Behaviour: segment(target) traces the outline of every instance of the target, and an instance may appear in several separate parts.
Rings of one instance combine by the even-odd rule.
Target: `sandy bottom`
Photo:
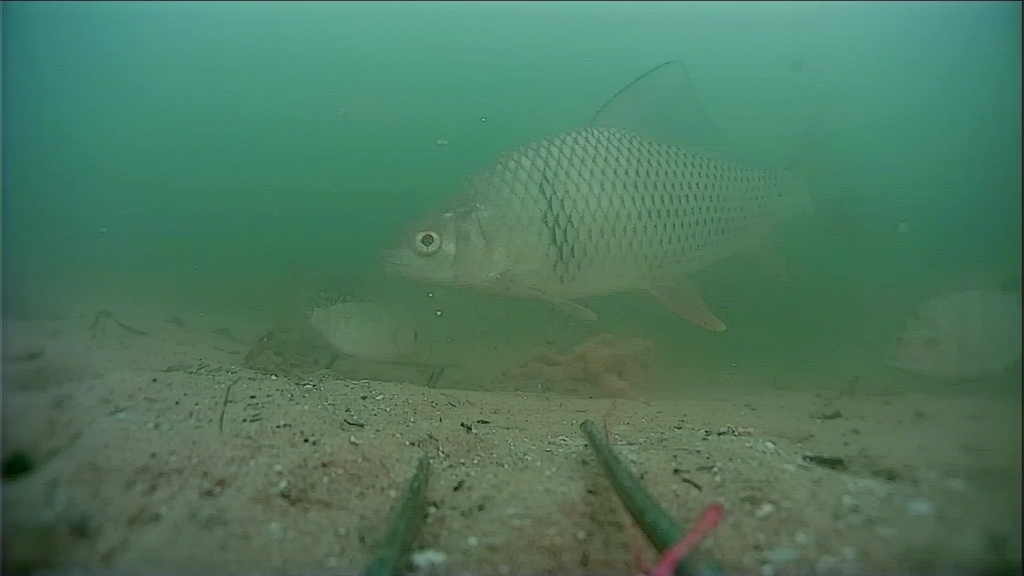
[[[694,385],[684,398],[655,386],[634,388],[628,400],[612,400],[585,386],[511,385],[454,389],[443,378],[428,388],[431,371],[407,366],[381,369],[377,379],[351,379],[360,370],[308,349],[304,361],[288,360],[285,346],[254,355],[252,346],[269,327],[236,325],[225,331],[213,319],[166,317],[166,313],[117,310],[112,318],[92,311],[57,321],[5,322],[3,443],[5,460],[3,539],[5,568],[81,568],[261,571],[357,570],[366,564],[386,529],[394,502],[422,453],[430,456],[429,515],[416,549],[436,551],[443,573],[471,570],[475,574],[607,572],[631,574],[635,538],[578,427],[587,418],[607,426],[614,446],[668,510],[685,524],[712,502],[724,503],[728,516],[702,548],[730,570],[764,574],[969,569],[1010,565],[1021,560],[1021,413],[1019,372],[1006,394],[983,397],[948,387],[894,394],[851,385],[829,394],[791,378],[787,388],[739,372],[713,386]],[[34,465],[26,474],[10,460],[20,450]],[[832,468],[812,463],[808,455],[842,459]]]

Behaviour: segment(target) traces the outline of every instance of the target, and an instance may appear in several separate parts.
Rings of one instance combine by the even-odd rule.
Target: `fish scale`
[[[589,274],[621,270],[625,258],[639,273],[674,266],[681,272],[702,268],[728,255],[730,242],[744,240],[772,223],[771,199],[782,197],[779,175],[717,162],[668,145],[648,142],[635,135],[614,129],[586,128],[527,145],[502,158],[496,165],[476,179],[472,185],[474,202],[523,211],[524,222],[531,213],[540,213],[538,234],[547,243],[523,242],[522,248],[542,249],[553,275],[536,278],[570,291],[577,282],[580,290],[571,297],[591,295],[585,285]]]
[[[500,156],[494,163],[470,178],[455,209],[426,218],[385,255],[384,266],[394,273],[435,283],[468,287],[506,295],[543,299],[580,318],[595,319],[596,315],[573,299],[634,291],[648,291],[662,304],[697,325],[719,332],[726,327],[709,309],[689,275],[732,256],[746,255],[774,273],[784,274],[783,259],[771,248],[773,233],[782,220],[810,211],[811,193],[794,171],[755,169],[673,142],[651,139],[634,131],[611,126],[591,125],[526,144]]]

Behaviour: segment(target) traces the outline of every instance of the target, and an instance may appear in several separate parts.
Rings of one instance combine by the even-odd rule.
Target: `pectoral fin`
[[[700,293],[699,287],[692,280],[685,276],[673,277],[670,281],[659,281],[650,288],[650,292],[661,304],[695,325],[699,326],[714,332],[726,331],[726,326],[708,307]]]
[[[562,312],[581,320],[592,322],[598,320],[598,315],[588,308],[568,300],[551,296],[541,291],[530,288],[518,290],[518,294],[543,300],[549,303],[554,307]]]
[[[546,300],[559,310],[578,319],[588,321],[596,321],[598,318],[597,314],[588,308],[570,301],[566,300],[546,298]]]

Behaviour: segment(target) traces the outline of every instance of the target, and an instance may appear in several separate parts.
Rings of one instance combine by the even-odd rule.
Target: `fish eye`
[[[420,254],[427,255],[431,255],[437,252],[441,246],[441,239],[439,233],[432,231],[422,231],[417,234],[415,240],[415,248]]]

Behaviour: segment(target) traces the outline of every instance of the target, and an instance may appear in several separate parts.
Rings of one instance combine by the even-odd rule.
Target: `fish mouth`
[[[401,279],[407,279],[411,277],[406,271],[404,267],[401,264],[394,261],[384,261],[379,267],[382,272],[389,277]]]
[[[417,266],[415,260],[411,260],[409,255],[399,251],[395,252],[386,253],[378,259],[378,268],[387,276],[398,279],[431,282],[436,280],[434,276],[424,271],[421,267]]]

